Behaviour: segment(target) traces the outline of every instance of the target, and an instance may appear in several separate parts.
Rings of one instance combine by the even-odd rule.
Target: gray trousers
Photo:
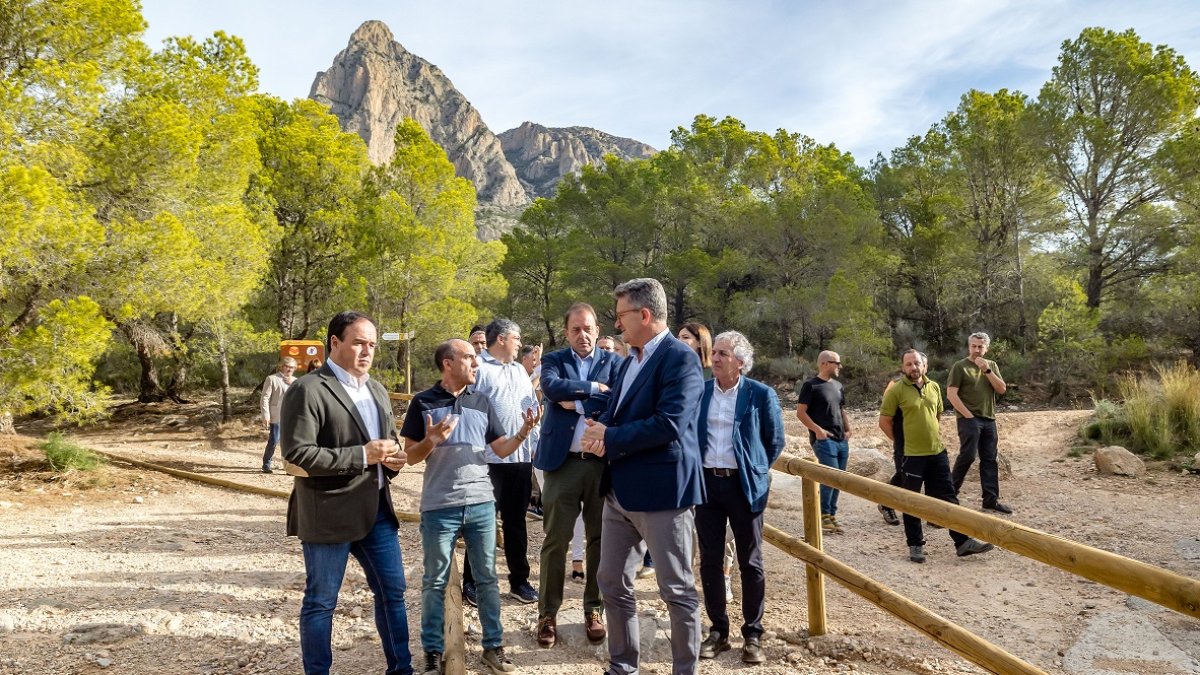
[[[634,589],[634,579],[643,557],[642,540],[646,542],[655,563],[660,596],[668,606],[671,624],[672,669],[673,675],[694,675],[697,671],[701,633],[700,602],[691,565],[695,534],[693,507],[661,511],[626,511],[611,494],[605,498],[598,579],[607,619],[610,660],[608,671],[614,675],[633,675],[639,672],[640,633]]]

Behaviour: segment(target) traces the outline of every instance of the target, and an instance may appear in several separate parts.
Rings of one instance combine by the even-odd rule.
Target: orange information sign
[[[285,340],[280,343],[280,357],[291,357],[297,361],[297,374],[305,373],[325,362],[325,347],[323,342],[318,340]]]

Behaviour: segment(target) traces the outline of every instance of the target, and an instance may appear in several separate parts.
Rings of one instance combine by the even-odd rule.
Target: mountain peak
[[[368,20],[355,30],[350,39],[350,43],[366,43],[378,47],[385,48],[394,42],[394,37],[392,32],[384,22],[377,20]]]

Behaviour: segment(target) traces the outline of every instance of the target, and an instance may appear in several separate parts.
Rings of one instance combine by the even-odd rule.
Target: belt
[[[578,452],[569,452],[567,457],[585,461],[598,461],[604,459],[591,453]]]
[[[734,468],[710,468],[706,467],[703,472],[715,477],[735,477],[738,473],[738,469]]]

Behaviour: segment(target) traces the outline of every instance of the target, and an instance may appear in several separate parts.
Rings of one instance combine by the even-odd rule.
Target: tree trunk
[[[12,412],[7,411],[0,411],[0,435],[11,435],[16,434]]]
[[[1020,244],[1020,231],[1019,226],[1014,228],[1015,254],[1015,264],[1019,312],[1018,336],[1020,347],[1020,354],[1025,355],[1027,347],[1027,325],[1026,304],[1023,274],[1022,259]]]
[[[166,399],[165,391],[160,385],[152,347],[147,337],[142,334],[145,329],[136,329],[133,325],[126,323],[119,323],[119,328],[134,348],[141,368],[138,401],[142,403],[151,403],[160,402]]]
[[[218,357],[221,375],[222,423],[228,423],[233,421],[232,404],[230,398],[230,386],[228,362],[228,357],[225,337],[222,331],[218,336]]]
[[[165,392],[168,398],[177,403],[190,403],[182,395],[190,370],[191,355],[187,347],[187,343],[194,333],[194,327],[189,329],[186,335],[180,333],[178,325],[178,318],[177,314],[172,314],[170,320],[171,326],[170,337],[174,354],[174,366],[171,378]]]

